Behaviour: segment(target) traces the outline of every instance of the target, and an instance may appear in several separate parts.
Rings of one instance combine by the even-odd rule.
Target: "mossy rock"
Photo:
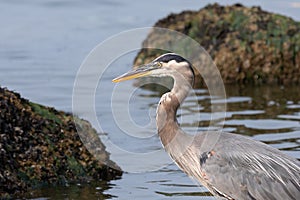
[[[259,7],[245,7],[240,4],[229,6],[221,6],[217,4],[209,5],[198,11],[187,11],[177,14],[171,14],[165,18],[158,21],[154,26],[174,30],[189,36],[198,42],[209,54],[218,68],[225,83],[275,83],[282,84],[293,83],[300,84],[300,23],[290,18],[285,16],[264,11]],[[163,46],[168,43],[181,42],[158,34],[154,31],[149,34],[143,43],[144,48],[149,44],[153,46]],[[138,53],[133,65],[140,65],[153,59],[163,52],[145,48]],[[201,65],[199,63],[191,61],[195,65]],[[198,82],[202,83],[198,73]]]
[[[113,162],[109,159],[109,155],[99,137],[97,133],[87,121],[76,118],[76,120],[84,129],[87,136],[94,139],[93,143],[98,147],[96,158],[94,152],[91,153],[83,143],[77,132],[73,115],[31,102],[25,99],[21,98],[19,94],[0,87],[0,186],[0,198],[19,196],[29,189],[51,184],[64,184],[69,182],[112,179],[117,178],[122,174],[121,169]]]

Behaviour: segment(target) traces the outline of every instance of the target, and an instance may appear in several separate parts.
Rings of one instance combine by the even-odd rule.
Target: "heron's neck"
[[[177,109],[179,108],[181,104],[187,96],[192,86],[194,77],[192,72],[188,73],[180,73],[176,73],[171,76],[174,78],[174,84],[169,94],[172,96],[171,101],[172,102],[164,103],[167,93],[160,98],[160,103],[157,109],[157,115],[156,117],[158,133],[162,142],[165,147],[173,141],[176,143],[177,139],[185,136],[184,132],[181,130],[176,117],[177,113]],[[176,140],[172,139],[177,138]]]
[[[180,104],[182,103],[187,96],[193,85],[194,81],[194,73],[193,71],[189,65],[183,65],[174,70],[171,74],[171,76],[174,80],[174,84],[172,90],[171,88],[171,93],[175,94]]]
[[[186,79],[182,80],[183,77],[176,77],[178,78],[174,78],[174,83],[173,87],[170,92],[175,95],[176,95],[179,105],[174,104],[174,107],[179,107],[180,105],[188,95],[191,88],[193,79]]]
[[[164,147],[166,147],[174,141],[176,141],[174,139],[178,136],[177,134],[180,129],[179,125],[176,118],[176,110],[171,109],[173,108],[169,108],[165,109],[163,106],[159,106],[158,109],[157,119],[156,117],[157,124],[158,134]]]

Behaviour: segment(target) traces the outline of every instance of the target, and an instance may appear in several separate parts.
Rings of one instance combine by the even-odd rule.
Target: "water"
[[[15,0],[7,1],[1,0],[0,5],[0,23],[2,27],[0,34],[0,85],[19,92],[25,97],[33,101],[67,111],[72,111],[72,90],[76,73],[82,61],[94,46],[112,35],[128,29],[153,25],[159,19],[172,12],[178,12],[189,9],[199,9],[210,1],[191,1],[169,0],[162,4],[159,0],[147,1],[73,1],[69,0],[55,1],[47,1],[29,0],[25,2]],[[141,155],[151,152],[156,152],[155,156],[150,159],[139,162],[125,153],[116,151],[108,146],[112,159],[127,171],[141,171],[137,173],[129,172],[123,175],[121,179],[107,182],[103,181],[86,185],[72,185],[68,187],[51,187],[33,191],[27,198],[46,199],[200,199],[211,199],[205,188],[198,186],[176,167],[161,148],[161,144],[155,133],[155,124],[154,120],[156,105],[163,90],[144,88],[137,89],[131,81],[122,83],[123,92],[117,93],[114,106],[119,108],[126,107],[135,128],[125,131],[133,135],[124,134],[124,130],[120,130],[114,120],[111,109],[111,96],[107,95],[116,86],[110,82],[112,78],[129,69],[136,52],[132,52],[117,60],[107,71],[96,91],[96,111],[98,119],[105,134],[102,136],[104,141],[110,141],[128,152]],[[224,130],[250,136],[254,139],[262,141],[300,160],[300,106],[299,87],[259,86],[261,87],[226,86],[228,102]],[[179,112],[179,119],[183,127],[188,132],[193,133],[207,128],[211,117],[211,103],[217,104],[225,100],[210,100],[209,95],[205,89],[197,89],[197,97],[189,97]],[[241,2],[247,5],[261,5],[263,9],[288,15],[299,21],[299,4],[290,1],[260,2]],[[134,91],[130,98],[129,104],[125,97],[129,91]],[[232,0],[225,3],[231,4]]]

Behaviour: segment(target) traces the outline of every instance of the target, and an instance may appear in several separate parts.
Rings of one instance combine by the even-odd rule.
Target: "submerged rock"
[[[77,132],[72,115],[47,107],[34,103],[20,97],[20,95],[0,87],[0,187],[0,198],[14,196],[18,196],[30,188],[53,184],[66,184],[73,181],[82,181],[110,179],[118,178],[122,174],[121,170],[116,164],[109,160],[109,154],[105,151],[105,147],[88,121],[77,119],[80,123],[80,127],[83,127],[89,137],[94,136],[94,142],[97,146],[97,159],[92,155],[83,144]]]
[[[290,83],[300,83],[300,23],[288,17],[264,11],[259,7],[253,7],[249,8],[238,4],[231,6],[221,6],[216,4],[209,5],[198,11],[187,11],[177,14],[171,14],[165,18],[158,21],[154,26],[158,27],[171,29],[186,34],[201,44],[210,55],[217,66],[225,83],[277,83],[281,84]],[[155,46],[163,46],[168,43],[181,42],[170,38],[151,32],[143,43],[144,48],[149,44],[158,44]],[[147,48],[140,51],[135,60],[135,66],[150,61],[163,52]],[[185,52],[189,47],[185,47],[180,50]],[[194,65],[200,65],[197,61]]]

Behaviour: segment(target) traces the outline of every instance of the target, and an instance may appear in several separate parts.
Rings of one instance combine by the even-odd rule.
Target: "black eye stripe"
[[[165,54],[155,59],[154,62],[161,62],[166,63],[172,60],[174,60],[178,63],[185,61],[187,62],[187,60],[180,56],[176,54],[172,53],[167,53],[169,54]]]
[[[157,62],[161,64],[161,66],[160,67],[164,66],[162,65],[163,63],[167,63],[172,60],[174,60],[178,63],[183,62],[187,62],[189,65],[191,70],[194,75],[195,77],[195,75],[192,65],[189,61],[177,54],[173,53],[168,53],[164,54],[155,59],[153,62]]]

